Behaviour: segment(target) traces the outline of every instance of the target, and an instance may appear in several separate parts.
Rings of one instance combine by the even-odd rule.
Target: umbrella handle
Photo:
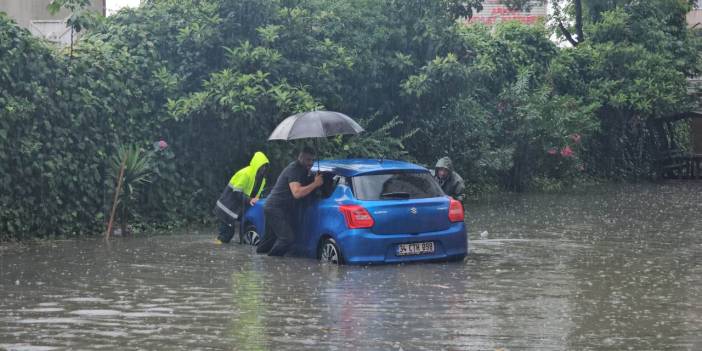
[[[318,138],[315,138],[315,146],[317,150],[316,154],[317,162],[318,173],[320,172],[319,165],[320,157],[319,153]]]

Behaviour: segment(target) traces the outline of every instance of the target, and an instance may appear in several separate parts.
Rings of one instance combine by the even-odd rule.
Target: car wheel
[[[326,238],[319,247],[318,252],[318,257],[320,261],[337,265],[343,264],[343,258],[340,250],[337,244],[334,239],[330,238]]]
[[[253,225],[248,225],[245,230],[240,236],[240,242],[247,245],[256,246],[260,243],[260,236],[258,232],[256,227]]]

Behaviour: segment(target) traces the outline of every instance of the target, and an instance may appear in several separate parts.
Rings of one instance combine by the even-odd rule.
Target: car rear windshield
[[[387,200],[427,198],[444,196],[443,192],[438,184],[428,172],[396,172],[390,173],[363,175],[352,177],[352,185],[354,194],[358,200]]]

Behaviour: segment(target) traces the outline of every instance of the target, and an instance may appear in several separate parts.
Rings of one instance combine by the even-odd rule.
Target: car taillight
[[[374,221],[372,217],[368,211],[363,207],[359,205],[341,205],[339,208],[340,212],[343,214],[346,221],[346,226],[350,229],[370,228],[374,225]]]
[[[454,199],[451,199],[450,204],[448,217],[451,222],[460,222],[464,221],[464,212],[462,204],[458,201]]]

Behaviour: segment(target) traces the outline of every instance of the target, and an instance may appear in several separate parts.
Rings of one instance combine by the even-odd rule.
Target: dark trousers
[[[237,232],[242,233],[244,230],[241,220],[246,212],[251,206],[242,201],[242,211],[238,215],[239,220],[235,220],[227,214],[223,213],[219,208],[215,208],[215,210],[220,219],[219,233],[218,238],[221,241],[225,243],[229,243],[237,231],[237,227],[239,227]]]
[[[234,224],[230,224],[222,222],[221,223],[219,227],[219,232],[218,239],[223,242],[226,243],[230,242],[233,236],[235,235],[236,231],[236,227],[238,226],[238,222],[234,222]]]
[[[257,247],[257,253],[268,253],[269,256],[283,256],[292,246],[294,242],[294,233],[291,218],[289,211],[273,208],[264,208],[265,222],[265,233],[262,240]]]

